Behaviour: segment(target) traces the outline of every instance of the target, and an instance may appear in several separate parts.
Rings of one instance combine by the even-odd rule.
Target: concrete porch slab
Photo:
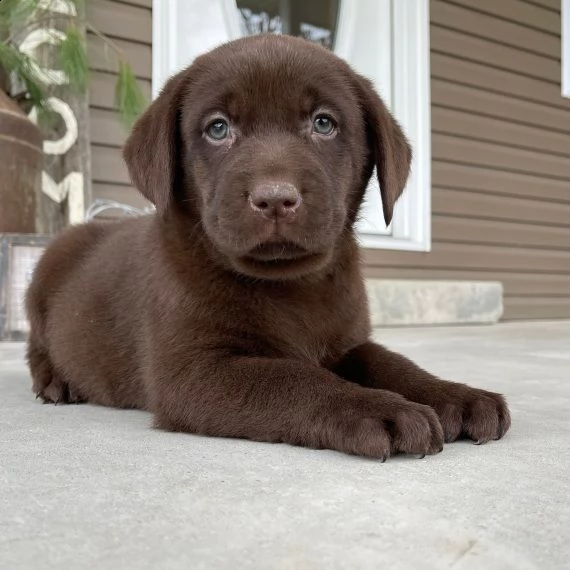
[[[153,431],[148,414],[84,406],[45,406],[33,399],[21,345],[0,344],[0,569],[36,570],[68,568],[107,569],[363,569],[560,570],[570,568],[570,454],[570,322],[469,327],[378,330],[377,338],[440,375],[506,393],[512,409],[514,427],[504,440],[479,447],[464,443],[448,444],[440,455],[424,459],[394,458],[384,464],[332,452]]]

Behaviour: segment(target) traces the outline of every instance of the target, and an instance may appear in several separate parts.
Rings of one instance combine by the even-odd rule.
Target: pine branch
[[[124,58],[125,54],[123,49],[115,42],[106,36],[91,24],[85,20],[84,24],[86,28],[103,41],[105,45],[111,47],[115,52],[119,58]]]
[[[13,29],[18,29],[31,19],[38,7],[40,0],[1,0],[0,5],[0,30],[9,32]]]
[[[139,85],[131,66],[126,59],[125,54],[118,44],[111,40],[86,21],[85,26],[104,42],[105,47],[110,47],[115,53],[117,57],[119,67],[117,80],[115,88],[115,105],[119,112],[120,119],[127,128],[130,128],[134,122],[145,109],[147,105],[147,100]]]
[[[68,27],[65,38],[59,45],[59,56],[62,69],[66,74],[69,80],[70,87],[77,92],[81,93],[86,90],[88,82],[89,68],[87,55],[84,38],[77,27],[73,25]]]
[[[115,92],[115,104],[118,109],[121,120],[125,126],[131,127],[134,122],[137,118],[144,110],[146,106],[146,99],[138,83],[130,64],[124,60],[120,60],[118,77]]]
[[[0,38],[7,37],[0,44],[0,66],[9,73],[13,73],[25,86],[27,101],[45,115],[49,112],[45,103],[47,97],[46,90],[40,79],[34,71],[33,59],[22,53],[15,44],[16,38],[20,37],[30,28],[37,28],[44,23],[68,20],[64,39],[56,42],[59,52],[59,65],[69,79],[70,89],[80,93],[85,92],[88,84],[89,65],[85,38],[77,26],[82,25],[101,40],[106,50],[110,48],[115,54],[118,64],[118,74],[115,89],[115,102],[123,125],[130,127],[134,121],[145,109],[147,102],[124,52],[118,44],[109,38],[82,17],[84,13],[84,0],[65,0],[75,6],[77,16],[48,11],[54,0],[0,0]]]
[[[28,95],[27,99],[34,105],[44,109],[47,96],[45,89],[38,80],[34,69],[33,60],[28,56],[12,46],[11,46],[0,41],[0,63],[7,73],[14,73],[24,84]]]

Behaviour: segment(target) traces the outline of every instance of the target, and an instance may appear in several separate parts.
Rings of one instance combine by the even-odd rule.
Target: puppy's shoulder
[[[104,222],[95,221],[87,223],[69,227],[62,230],[49,242],[34,270],[32,280],[27,292],[27,303],[33,303],[34,299],[46,297],[52,291],[59,289],[73,271],[87,258],[110,236],[119,230],[121,222]]]
[[[80,259],[84,258],[92,250],[97,247],[106,236],[116,231],[117,225],[115,222],[91,222],[66,228],[60,232],[51,240],[38,264],[37,271],[40,271],[41,267],[50,266],[50,269],[55,270],[54,264],[58,266],[74,264]]]

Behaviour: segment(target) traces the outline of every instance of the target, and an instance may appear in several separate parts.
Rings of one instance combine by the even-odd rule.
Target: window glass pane
[[[264,33],[286,34],[303,37],[331,49],[334,44],[334,38],[337,22],[340,0],[237,0],[237,4],[241,18],[242,32],[246,35],[254,35]]]

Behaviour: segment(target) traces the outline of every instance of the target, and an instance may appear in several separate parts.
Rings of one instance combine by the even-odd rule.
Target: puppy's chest
[[[334,302],[334,296],[322,298],[293,302],[273,308],[268,315],[267,329],[269,333],[268,339],[278,351],[286,356],[306,360],[316,364],[325,366],[337,360],[348,350],[358,343],[365,327],[359,307],[349,302]]]

